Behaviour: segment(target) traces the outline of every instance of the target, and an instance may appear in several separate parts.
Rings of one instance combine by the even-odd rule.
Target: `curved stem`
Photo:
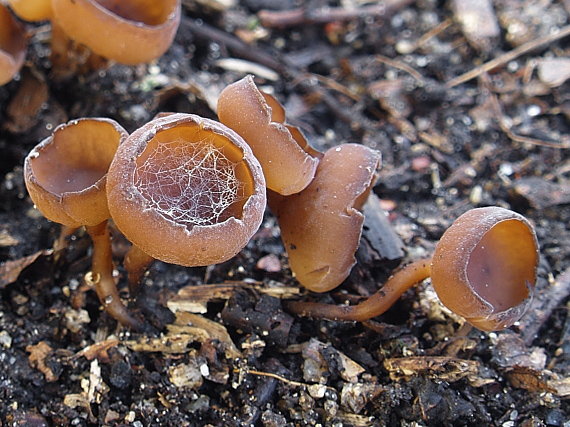
[[[112,258],[110,234],[107,227],[107,221],[103,221],[102,223],[95,226],[85,226],[93,242],[93,250],[92,271],[95,289],[101,303],[106,311],[115,319],[124,325],[136,329],[141,329],[141,322],[131,316],[121,301],[120,296],[113,277],[113,265]]]
[[[139,290],[139,286],[143,275],[146,270],[155,259],[141,250],[138,246],[133,244],[125,256],[123,265],[128,274],[128,278],[129,288],[131,295],[135,295]]]
[[[292,313],[303,316],[308,316],[314,318],[324,318],[334,320],[342,320],[363,321],[380,315],[387,311],[403,293],[414,285],[430,276],[431,264],[431,258],[417,260],[407,265],[390,277],[381,289],[364,301],[354,306],[340,306],[321,303],[299,302],[288,302],[287,309]]]

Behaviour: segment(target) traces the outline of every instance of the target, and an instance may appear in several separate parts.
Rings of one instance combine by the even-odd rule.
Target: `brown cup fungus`
[[[460,217],[443,235],[434,252],[431,269],[431,281],[442,303],[452,311],[464,317],[472,324],[481,330],[496,330],[509,326],[520,318],[527,308],[532,296],[536,279],[536,269],[538,265],[538,243],[532,227],[526,219],[517,213],[497,207],[490,207],[470,210]]]
[[[259,90],[253,80],[252,76],[248,76],[243,79],[228,86],[221,92],[218,102],[218,115],[221,122],[234,130],[245,139],[262,166],[266,181],[269,189],[283,195],[288,195],[297,193],[305,188],[313,179],[318,162],[317,152],[309,147],[306,140],[298,129],[284,124],[285,116],[284,110],[275,99]]]
[[[135,284],[144,268],[154,258],[170,263],[187,266],[201,266],[224,262],[236,255],[249,241],[260,225],[266,204],[265,183],[261,167],[245,141],[232,130],[217,122],[190,114],[171,114],[153,120],[134,132],[119,148],[109,170],[107,191],[110,211],[117,226],[133,244],[133,249],[129,254],[129,272],[136,279],[130,279],[131,286]]]
[[[8,0],[8,4],[17,16],[26,21],[33,22],[51,19],[51,0]]]
[[[276,194],[270,194],[270,207],[277,218],[281,230],[281,234],[289,259],[290,266],[297,280],[308,289],[315,292],[325,292],[337,287],[348,275],[356,262],[354,256],[359,244],[364,217],[361,211],[376,177],[376,173],[380,163],[380,153],[359,144],[344,144],[328,150],[320,161],[313,181],[300,193],[284,197]]]
[[[39,143],[27,156],[24,163],[24,174],[26,186],[33,202],[46,218],[72,228],[85,226],[93,241],[92,279],[98,296],[106,310],[116,319],[127,326],[138,327],[140,323],[131,317],[121,302],[114,280],[110,238],[106,223],[110,216],[106,196],[106,176],[108,168],[120,143],[126,139],[128,133],[113,120],[100,118],[74,120],[57,127],[51,136]]]
[[[26,53],[26,44],[23,27],[16,20],[5,6],[0,5],[0,85],[3,85],[11,81],[21,68],[24,62]]]
[[[409,287],[431,275],[431,282],[442,303],[452,311],[464,317],[473,326],[486,331],[499,330],[510,326],[520,319],[530,304],[535,286],[538,261],[538,243],[533,227],[524,217],[512,211],[497,207],[485,207],[471,210],[460,216],[444,234],[438,244],[431,260],[417,260],[395,273],[377,293],[356,306],[338,306],[316,303],[292,303],[289,307],[293,312],[314,317],[361,321],[383,314]]]
[[[180,21],[181,9],[180,0],[52,0],[52,6],[55,23],[71,39],[86,46],[93,52],[105,58],[114,60],[122,64],[133,65],[152,61],[165,53],[172,43]]]

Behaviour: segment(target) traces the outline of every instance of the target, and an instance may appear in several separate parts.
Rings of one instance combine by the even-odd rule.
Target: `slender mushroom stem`
[[[139,292],[139,286],[143,276],[148,267],[155,261],[155,258],[147,254],[136,245],[132,245],[128,252],[126,253],[123,264],[128,274],[129,289],[132,297]]]
[[[287,309],[294,314],[316,318],[324,318],[334,320],[342,320],[363,321],[380,315],[387,311],[403,293],[414,285],[430,276],[431,266],[431,258],[426,259],[419,259],[407,265],[390,277],[383,287],[370,297],[364,301],[354,306],[340,306],[321,303],[299,302],[288,302]]]
[[[113,269],[110,234],[107,225],[107,219],[101,223],[95,226],[85,226],[93,242],[93,250],[92,271],[95,289],[101,303],[105,309],[111,316],[122,324],[130,327],[136,330],[140,330],[142,325],[141,322],[131,316],[121,301],[120,296],[113,278]]]
[[[59,237],[54,243],[53,249],[56,254],[68,247],[68,238],[74,234],[78,227],[73,227],[62,225]]]

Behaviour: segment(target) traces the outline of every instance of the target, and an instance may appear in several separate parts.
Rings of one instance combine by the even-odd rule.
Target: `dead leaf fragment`
[[[21,242],[9,234],[7,230],[3,230],[1,231],[0,232],[0,247],[3,247],[14,246],[20,243]]]
[[[418,357],[392,358],[384,360],[384,367],[389,371],[391,379],[395,381],[406,380],[414,376],[427,375],[444,381],[453,382],[465,378],[480,385],[493,382],[495,380],[489,379],[481,378],[479,374],[479,362],[471,360],[461,359],[450,357],[437,356],[433,357]]]
[[[357,414],[370,402],[374,400],[377,396],[386,390],[378,384],[372,383],[345,383],[341,392],[341,405]]]
[[[182,363],[169,368],[169,379],[176,387],[180,388],[184,387],[191,388],[197,388],[201,386],[203,382],[203,373],[204,369],[203,366],[208,366],[204,363],[200,363],[196,357],[190,358],[189,363]]]
[[[30,353],[29,360],[30,365],[44,374],[47,382],[52,382],[57,380],[58,378],[48,366],[46,365],[45,360],[49,355],[53,353],[52,349],[45,341],[41,341],[36,345],[28,345],[25,350]]]
[[[204,331],[208,341],[212,341],[216,340],[221,343],[225,351],[227,358],[231,359],[241,357],[241,353],[234,344],[225,327],[219,323],[213,321],[201,316],[190,313],[178,312],[180,313],[176,313],[176,319],[173,325],[169,325],[169,330],[184,331],[188,328],[196,328],[201,329]]]
[[[338,372],[341,378],[346,381],[352,383],[357,383],[359,375],[363,373],[365,369],[344,354],[332,347],[315,339],[311,339],[302,352],[304,358],[303,373],[305,381],[310,382],[324,384],[330,375],[329,370],[333,369]]]
[[[53,252],[50,250],[43,250],[37,252],[32,255],[18,259],[19,260],[7,261],[0,264],[0,289],[2,289],[8,285],[15,282],[18,278],[22,271],[27,267],[35,262],[40,256],[45,255],[49,255]]]

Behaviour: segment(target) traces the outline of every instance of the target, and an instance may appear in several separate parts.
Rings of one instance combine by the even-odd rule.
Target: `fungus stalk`
[[[431,267],[430,269],[431,259],[419,259],[407,265],[390,277],[380,290],[364,301],[354,306],[338,306],[322,303],[296,302],[287,304],[287,309],[294,314],[316,318],[325,318],[333,320],[341,320],[364,321],[380,315],[386,312],[400,297],[405,292],[415,284],[424,280],[430,276]]]
[[[156,259],[143,251],[136,245],[132,245],[128,252],[126,254],[123,263],[124,268],[128,273],[128,279],[129,289],[132,296],[136,295],[139,291],[140,283],[145,272],[148,268]]]
[[[131,316],[122,302],[113,276],[113,272],[114,268],[112,260],[112,252],[110,235],[107,224],[107,219],[98,225],[85,227],[93,242],[92,275],[95,290],[101,303],[106,311],[115,319],[124,325],[128,326],[136,330],[140,330],[142,325],[140,321]]]

